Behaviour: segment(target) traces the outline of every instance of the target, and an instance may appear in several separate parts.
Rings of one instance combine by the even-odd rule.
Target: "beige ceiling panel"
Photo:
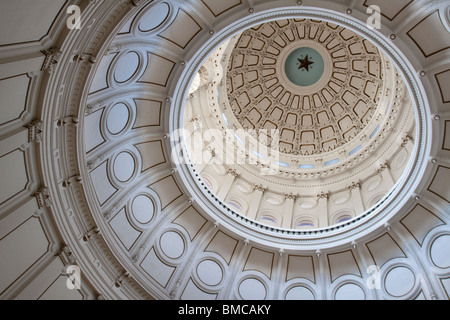
[[[2,1],[2,10],[0,10],[0,24],[2,32],[2,36],[0,39],[0,45],[5,45],[17,43],[25,43],[34,41],[38,41],[46,35],[47,35],[55,19],[67,1],[61,0],[15,0],[13,1]]]
[[[107,79],[107,75],[110,69],[111,64],[116,56],[118,55],[116,54],[111,54],[106,56],[101,60],[101,61],[96,72],[91,84],[90,90],[90,94],[96,93],[106,89],[109,87]]]
[[[0,278],[0,292],[4,292],[5,289],[23,273],[28,269],[49,250],[49,241],[43,230],[41,223],[38,218],[30,218],[10,233],[0,241],[0,252],[2,259],[0,259],[0,267],[2,271],[2,275]]]
[[[69,277],[61,275],[55,280],[39,298],[39,300],[47,300],[51,301],[60,300],[68,300],[66,301],[75,300],[83,300],[83,296],[79,290],[67,290],[67,281],[71,281]]]
[[[144,73],[138,81],[138,82],[142,83],[146,83],[164,87],[166,86],[172,71],[176,63],[162,56],[149,52],[148,53],[148,63],[146,69]]]
[[[237,6],[241,4],[243,2],[240,0],[229,0],[225,1],[209,0],[201,0],[206,7],[210,10],[212,14],[216,17]]]
[[[445,223],[430,211],[424,207],[418,204],[400,221],[404,226],[407,229],[420,245],[422,245],[423,241],[429,232],[434,228]]]
[[[110,179],[108,175],[108,161],[105,161],[96,168],[90,172],[90,174],[95,192],[96,192],[98,201],[101,206],[113,195],[117,192],[117,189],[111,184]]]
[[[369,6],[374,5],[378,6],[380,9],[380,13],[384,16],[390,20],[392,20],[404,10],[413,0],[399,0],[393,1],[371,0],[366,0],[364,3],[365,6]]]
[[[442,148],[445,150],[450,150],[450,120],[446,120],[445,122],[444,135],[444,140]]]
[[[160,180],[155,182],[148,187],[152,189],[158,194],[161,202],[162,211],[171,203],[182,195],[182,193],[174,179],[171,175]]]
[[[197,286],[192,280],[193,279],[189,279],[189,281],[186,286],[181,295],[180,299],[183,300],[213,300],[217,299],[217,293],[210,293],[206,292]]]
[[[194,240],[197,235],[202,228],[208,221],[196,210],[192,207],[190,207],[183,212],[172,222],[181,226],[186,230],[190,237],[191,241]]]
[[[29,86],[31,82],[31,78],[27,75],[21,75],[9,78],[0,80],[0,95],[2,98],[2,102],[0,108],[1,115],[0,126],[6,123],[19,118],[23,113],[25,109],[27,100],[28,90]]]
[[[385,234],[367,243],[366,245],[369,250],[372,257],[376,265],[380,268],[388,261],[395,258],[406,257],[404,252],[389,234],[385,232]]]
[[[101,131],[100,124],[104,108],[101,109],[90,114],[85,117],[85,131],[84,135],[85,139],[85,148],[87,154],[106,141],[103,136]]]
[[[161,164],[166,162],[165,156],[162,147],[162,143],[159,139],[158,141],[152,141],[138,144],[134,146],[138,149],[142,159],[142,172]]]
[[[447,88],[450,88],[450,70],[446,70],[435,75],[435,76],[442,100],[443,103],[447,103],[450,102],[450,90]]]
[[[175,18],[170,26],[159,34],[160,37],[165,39],[184,49],[191,41],[202,29],[200,25],[191,15],[184,11],[185,10],[180,9],[177,14],[176,18]],[[182,30],[182,32],[179,31]]]
[[[327,255],[328,259],[330,271],[331,282],[335,281],[338,277],[345,275],[352,275],[361,276],[361,272],[357,262],[351,250],[346,251]]]
[[[142,99],[134,99],[136,106],[136,120],[133,128],[138,128],[154,126],[160,126],[161,122],[161,115],[162,103],[161,101]]]
[[[214,252],[218,254],[229,264],[235,252],[238,242],[239,241],[227,235],[221,231],[218,231],[209,243],[205,250],[207,252]]]
[[[442,166],[438,166],[438,168],[432,181],[428,188],[428,190],[432,192],[443,199],[448,202],[450,202],[450,189],[448,185],[448,181],[450,181],[450,168],[448,167]]]
[[[270,280],[272,273],[274,255],[273,253],[261,250],[256,248],[252,248],[247,258],[247,260],[244,266],[243,271],[250,270],[255,270],[260,272],[266,275]]]
[[[127,216],[124,207],[111,219],[109,223],[121,244],[129,251],[133,245],[137,240],[142,233],[134,228],[131,224]]]
[[[0,181],[3,181],[0,185],[0,204],[2,204],[9,199],[13,197],[25,189],[29,181],[27,173],[26,166],[25,153],[19,149],[17,149],[9,153],[1,156],[0,157]]]
[[[315,283],[315,272],[313,262],[313,258],[310,256],[305,256],[289,255],[285,281],[288,281],[292,279],[299,278],[304,278],[309,280]]]
[[[152,247],[148,254],[144,258],[140,265],[143,270],[154,280],[160,285],[165,288],[170,280],[176,268],[168,265],[162,261],[157,255],[153,247]]]
[[[434,54],[445,50],[450,48],[450,38],[449,33],[443,24],[440,16],[438,10],[429,15],[417,24],[410,29],[407,34],[413,41],[421,51],[426,58]]]

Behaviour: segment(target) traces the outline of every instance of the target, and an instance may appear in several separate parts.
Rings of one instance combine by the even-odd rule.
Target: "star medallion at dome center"
[[[315,63],[311,61],[310,62],[308,55],[305,55],[307,56],[303,59],[298,58],[297,60],[298,60],[300,64],[298,68],[298,69],[302,69],[303,68],[307,71],[309,71],[309,66],[313,64]]]

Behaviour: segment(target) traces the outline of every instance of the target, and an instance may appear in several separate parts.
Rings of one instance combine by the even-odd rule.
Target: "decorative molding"
[[[83,53],[84,54],[76,54],[73,59],[73,61],[78,62],[83,62],[88,63],[92,65],[96,63],[98,58],[91,54],[87,54]]]
[[[258,191],[263,192],[268,188],[261,186],[263,185],[258,184],[260,185],[255,185],[254,187],[254,191]]]
[[[329,194],[322,191],[320,194],[317,194],[317,199],[328,199],[329,195]]]
[[[132,6],[136,7],[140,5],[143,1],[141,0],[130,0],[129,2]]]
[[[377,172],[380,173],[387,169],[390,169],[390,165],[386,162],[384,162],[384,163],[380,165],[379,170],[378,168]]]
[[[356,188],[360,188],[361,185],[359,181],[355,182],[351,182],[353,183],[349,186],[348,187],[348,188],[350,191]]]
[[[59,126],[63,126],[70,125],[76,126],[78,125],[80,120],[78,117],[74,116],[68,116],[70,117],[65,117],[57,121],[57,125]]]
[[[48,73],[52,73],[54,72],[60,58],[63,52],[59,50],[54,48],[50,48],[48,49],[42,51],[42,52],[46,57],[43,64],[42,70],[44,70],[48,72]]]
[[[72,252],[69,246],[64,246],[57,255],[61,260],[64,266],[72,265],[76,263],[76,258],[74,257]]]
[[[38,204],[38,206],[40,209],[46,207],[50,207],[52,203],[51,200],[49,190],[47,187],[41,187],[37,192],[33,193],[33,195],[36,199]]]
[[[32,142],[34,141],[38,143],[42,142],[42,132],[43,134],[42,128],[43,124],[41,120],[33,120],[33,121],[26,125],[25,126],[28,130],[28,142]]]
[[[406,135],[402,140],[401,147],[405,147],[407,145],[408,141],[413,141],[413,139],[410,135]]]
[[[228,169],[227,174],[229,174],[236,178],[240,176],[239,175],[235,169],[230,169],[232,168]]]
[[[295,201],[298,195],[291,193],[285,193],[285,199],[295,200],[293,201]]]
[[[81,183],[82,182],[82,178],[81,175],[76,175],[72,176],[63,180],[62,185],[65,189],[66,188],[72,185],[73,182]]]
[[[100,229],[98,227],[94,227],[83,235],[83,238],[82,238],[84,242],[88,242],[91,238],[101,233]]]

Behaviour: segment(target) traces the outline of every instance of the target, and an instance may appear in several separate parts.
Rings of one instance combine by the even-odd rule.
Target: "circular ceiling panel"
[[[138,70],[140,63],[141,63],[139,54],[133,51],[131,51],[120,57],[117,63],[116,68],[114,72],[114,78],[116,82],[121,84],[125,83],[131,79],[135,75]]]
[[[127,106],[123,103],[119,103],[114,105],[108,114],[106,124],[108,129],[111,134],[115,135],[120,133],[124,130],[128,123],[130,115],[130,112]]]
[[[135,171],[135,160],[133,156],[129,153],[127,152],[120,152],[115,159],[113,169],[114,169],[114,173],[117,179],[121,182],[126,182],[131,179]]]
[[[140,20],[138,27],[140,32],[148,32],[156,29],[166,20],[169,15],[170,11],[170,7],[167,3],[163,2],[155,5],[149,8],[149,9]]]
[[[302,87],[306,87],[315,84],[323,76],[325,67],[324,60],[319,52],[308,46],[301,46],[290,53],[287,58],[284,65],[284,71],[289,80],[294,84]]]
[[[267,297],[267,292],[266,288],[263,283],[259,280],[254,278],[248,278],[243,281],[240,284],[238,288],[240,296],[245,300],[263,300]]]
[[[138,222],[142,224],[146,224],[150,222],[153,218],[155,211],[155,205],[153,201],[148,196],[144,195],[139,195],[134,198],[134,199],[132,203],[132,212],[135,218]]]

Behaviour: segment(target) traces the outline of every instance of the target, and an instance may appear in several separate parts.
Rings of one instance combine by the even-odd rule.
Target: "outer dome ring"
[[[412,198],[425,171],[430,153],[431,143],[431,128],[429,106],[421,83],[412,66],[400,50],[392,45],[388,39],[375,30],[368,29],[362,22],[334,11],[308,7],[300,8],[286,8],[263,11],[244,18],[215,33],[210,40],[203,45],[192,58],[182,75],[174,90],[169,123],[169,131],[173,132],[182,128],[182,117],[184,110],[184,101],[189,89],[190,84],[197,71],[213,50],[230,37],[242,31],[255,25],[274,20],[300,17],[304,18],[319,19],[341,25],[367,38],[394,63],[405,80],[405,84],[411,96],[415,112],[416,129],[414,150],[403,175],[394,187],[377,205],[351,221],[335,226],[305,231],[300,231],[269,227],[246,218],[234,212],[218,199],[208,193],[207,188],[202,186],[200,176],[188,162],[186,150],[175,140],[171,140],[170,144],[171,149],[185,151],[172,154],[172,160],[176,163],[177,175],[189,191],[192,201],[200,204],[198,209],[209,215],[223,227],[245,238],[270,246],[308,249],[334,246],[346,243],[383,226],[399,212]]]

